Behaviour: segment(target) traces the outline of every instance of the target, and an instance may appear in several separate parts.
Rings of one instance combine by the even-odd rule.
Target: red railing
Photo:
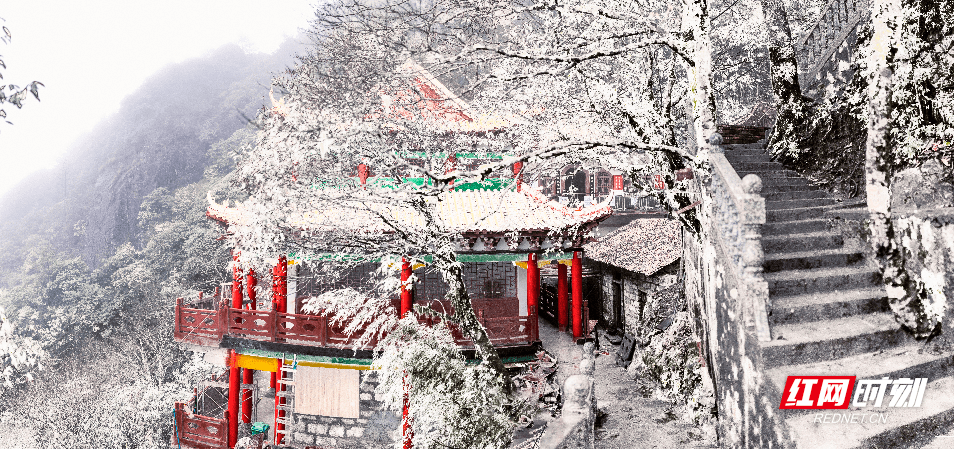
[[[253,340],[320,346],[352,347],[362,335],[360,331],[350,335],[343,331],[344,325],[333,323],[329,317],[323,316],[240,309],[221,307],[217,310],[198,309],[187,307],[181,299],[177,300],[174,336],[177,341],[208,346],[217,346],[224,335]],[[531,344],[539,339],[536,316],[509,316],[484,318],[480,312],[480,320],[486,328],[492,342],[497,346],[514,346]],[[472,346],[472,342],[457,329],[453,329],[453,334],[458,344],[464,347]],[[422,317],[422,323],[429,320]],[[369,346],[375,346],[373,340]]]
[[[186,404],[177,402],[175,406],[175,433],[173,437],[173,444],[181,444],[183,448],[206,449],[228,449],[227,441],[227,424],[225,418],[214,418],[190,413]]]
[[[177,298],[174,336],[177,340],[200,345],[216,345],[221,341],[226,329],[223,309],[213,310],[185,307],[182,298]]]

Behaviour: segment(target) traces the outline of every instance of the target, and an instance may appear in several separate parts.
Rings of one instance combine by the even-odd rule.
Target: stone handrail
[[[816,76],[846,38],[857,26],[860,22],[870,17],[871,0],[832,0],[823,11],[818,21],[804,33],[796,47],[800,72],[798,77],[807,84],[814,83]]]
[[[713,222],[713,237],[728,259],[726,266],[734,269],[732,274],[740,283],[740,297],[746,301],[743,307],[747,327],[753,327],[760,341],[771,341],[771,334],[767,318],[769,307],[768,285],[764,278],[762,265],[764,260],[761,238],[761,229],[765,221],[765,199],[760,195],[762,183],[758,176],[751,174],[741,179],[726,159],[722,145],[713,145],[709,158],[712,168],[707,188],[712,200]]]

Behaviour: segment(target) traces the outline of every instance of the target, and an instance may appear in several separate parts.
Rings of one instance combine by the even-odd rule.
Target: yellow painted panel
[[[250,355],[236,354],[236,362],[238,367],[260,371],[277,372],[277,359]],[[329,363],[306,361],[300,361],[299,366],[357,370],[367,370],[371,369],[371,365],[354,365],[338,363]],[[286,360],[286,364],[290,364],[291,360]]]
[[[527,269],[528,265],[528,261],[514,261],[513,263],[517,266],[523,269]],[[543,267],[550,264],[553,261],[549,260],[538,260],[537,263],[538,267]],[[562,259],[559,263],[563,263]],[[568,265],[570,263],[565,263]]]
[[[236,354],[236,359],[237,367],[244,368],[261,371],[277,372],[277,359],[241,354]]]
[[[305,361],[300,361],[299,366],[313,367],[330,368],[338,369],[359,370],[368,370],[372,369],[370,365],[352,365],[348,364],[328,363]]]

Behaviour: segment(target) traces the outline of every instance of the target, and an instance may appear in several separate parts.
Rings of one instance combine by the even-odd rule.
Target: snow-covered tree
[[[686,181],[676,181],[672,171],[686,166],[705,173],[710,136],[715,132],[715,104],[712,93],[709,6],[705,0],[691,0],[677,6],[660,2],[573,0],[547,3],[350,1],[324,6],[312,31],[313,49],[275,85],[273,107],[263,112],[257,143],[243,154],[237,176],[249,195],[229,230],[244,263],[264,273],[280,254],[311,254],[322,275],[333,280],[358,264],[376,260],[380,267],[365,286],[328,292],[310,302],[307,311],[332,314],[352,332],[363,332],[361,342],[379,341],[375,364],[387,375],[382,383],[392,406],[400,407],[407,392],[416,447],[504,447],[509,441],[509,427],[522,407],[512,394],[501,360],[473,310],[456,253],[457,230],[441,220],[438,213],[443,196],[452,186],[507,174],[519,162],[527,175],[544,177],[569,164],[598,165],[636,175],[651,166],[666,172],[666,203],[673,211],[690,204]],[[438,272],[448,287],[447,299],[455,310],[450,316],[419,306],[410,317],[400,317],[391,302],[401,288],[413,285],[398,278],[402,259]],[[414,315],[429,315],[458,328],[473,341],[480,364],[467,366],[443,325],[423,327]],[[475,166],[461,166],[446,156],[459,151],[499,153],[503,156]],[[698,230],[694,210],[677,217]],[[448,84],[460,97],[438,87]],[[458,423],[449,433],[446,422]]]
[[[29,94],[33,95],[35,99],[39,101],[39,87],[44,85],[38,81],[31,81],[22,87],[5,81],[0,83],[0,119],[4,119],[7,123],[11,123],[6,119],[7,113],[2,106],[5,103],[14,104],[19,110],[23,105],[23,101],[27,99]],[[0,40],[5,44],[9,44],[12,38],[12,34],[9,28],[5,26],[0,26]],[[0,54],[0,68],[6,68],[6,64]],[[0,80],[3,79],[2,72],[0,72]],[[5,21],[0,16],[0,23]]]
[[[867,201],[870,218],[871,241],[885,281],[892,309],[923,311],[924,285],[908,274],[905,264],[904,249],[899,247],[893,235],[891,178],[901,169],[918,163],[925,153],[929,155],[939,147],[950,147],[950,141],[954,141],[954,110],[951,106],[954,93],[950,70],[954,61],[954,29],[951,25],[954,14],[954,1],[892,0],[874,4],[872,12],[873,34],[864,51],[862,70],[867,80],[867,134],[865,166]],[[918,335],[926,336],[936,331],[941,317],[915,313],[914,318],[903,323]],[[949,177],[954,170],[947,168]]]

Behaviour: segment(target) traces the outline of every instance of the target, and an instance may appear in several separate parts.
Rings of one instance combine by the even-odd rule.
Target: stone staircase
[[[884,413],[888,423],[848,424],[814,423],[814,410],[778,410],[788,427],[796,448],[919,447],[930,443],[954,448],[954,438],[941,436],[954,430],[954,359],[951,352],[933,353],[902,330],[891,312],[876,268],[866,260],[860,244],[845,240],[839,232],[830,228],[825,213],[845,206],[796,173],[771,160],[760,144],[725,145],[725,156],[739,175],[755,174],[762,178],[766,209],[766,222],[763,229],[764,270],[772,306],[770,319],[773,341],[761,343],[771,401],[779,401],[788,375],[855,375],[859,379],[879,378],[924,377],[929,379],[922,408],[865,408],[865,412]]]

